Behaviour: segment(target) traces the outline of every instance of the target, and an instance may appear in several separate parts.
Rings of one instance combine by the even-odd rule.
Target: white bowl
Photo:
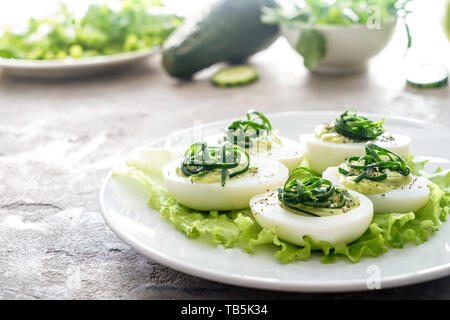
[[[388,43],[392,37],[396,24],[396,19],[384,22],[380,28],[369,29],[366,25],[356,24],[349,26],[327,25],[314,25],[313,28],[322,33],[326,41],[326,52],[325,57],[310,71],[329,74],[345,74],[359,72],[366,70],[368,61],[372,57],[379,53]],[[281,30],[282,34],[289,42],[293,49],[297,51],[296,47],[301,35],[302,31],[311,27],[304,24],[281,24]]]

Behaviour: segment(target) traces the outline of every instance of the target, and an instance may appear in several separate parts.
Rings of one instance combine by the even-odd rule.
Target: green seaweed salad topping
[[[302,213],[306,213],[313,216],[322,216],[321,211],[314,208],[335,209],[342,209],[341,211],[345,212],[344,208],[349,208],[353,206],[355,202],[351,195],[346,190],[335,187],[331,181],[319,177],[315,177],[310,169],[305,167],[298,167],[291,172],[283,188],[278,188],[278,199],[281,205],[295,211]],[[333,211],[326,210],[327,216]]]
[[[374,139],[383,134],[384,132],[383,124],[385,120],[373,121],[365,117],[357,115],[355,110],[348,110],[343,113],[336,119],[334,121],[333,125],[336,132],[341,134],[346,137],[356,140],[369,140]]]
[[[0,57],[16,59],[49,60],[69,58],[79,58],[114,54],[150,48],[161,44],[181,22],[181,18],[171,13],[166,12],[161,8],[162,4],[160,0],[120,0],[118,9],[104,4],[93,4],[88,7],[83,16],[79,17],[69,11],[68,7],[61,2],[59,11],[55,14],[41,19],[30,18],[25,30],[16,28],[22,26],[7,26],[0,31]]]
[[[225,186],[227,178],[232,178],[245,172],[249,169],[250,163],[250,158],[248,153],[240,147],[225,143],[220,146],[209,146],[204,142],[199,142],[191,145],[185,153],[180,167],[182,172],[186,176],[190,176],[193,178],[200,177],[217,170],[221,170],[221,185]]]
[[[382,181],[388,178],[387,170],[398,172],[402,176],[407,176],[412,172],[404,160],[398,155],[375,144],[368,142],[365,146],[365,155],[360,157],[357,156],[351,157],[346,160],[346,164],[349,170],[339,167],[338,172],[346,176],[356,176],[353,180],[357,184],[364,179],[368,179],[374,181]]]
[[[257,110],[251,109],[246,113],[246,119],[242,120],[236,120],[228,127],[223,140],[228,141],[233,144],[248,149],[253,145],[255,139],[266,136],[270,136],[272,129],[271,123],[265,115]]]

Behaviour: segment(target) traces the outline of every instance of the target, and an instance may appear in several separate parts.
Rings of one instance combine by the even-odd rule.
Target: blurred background
[[[407,20],[413,40],[411,48],[406,56],[405,44],[407,40],[403,23],[398,23],[392,40],[383,52],[384,57],[390,57],[382,64],[387,69],[390,62],[400,68],[397,61],[430,62],[435,62],[446,65],[450,65],[450,47],[446,38],[443,25],[449,25],[447,13],[448,7],[448,0],[414,0],[407,4],[407,8],[411,11],[407,16]],[[82,16],[90,4],[107,4],[113,7],[120,7],[120,1],[116,0],[43,0],[39,1],[17,0],[13,2],[7,1],[0,1],[0,25],[24,23],[31,17],[40,18],[50,15],[56,12],[61,2],[66,4],[69,12],[77,16]],[[209,2],[214,2],[214,0],[162,0],[161,3],[171,12],[188,17],[194,15]],[[281,0],[280,2],[302,2],[293,0]],[[334,0],[324,1],[323,3],[333,4]],[[279,53],[275,51],[270,54],[275,55]],[[375,1],[368,1],[372,3],[378,3]],[[278,42],[284,42],[283,38]]]

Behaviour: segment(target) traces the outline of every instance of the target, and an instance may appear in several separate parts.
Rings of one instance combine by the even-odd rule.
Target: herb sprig
[[[315,216],[321,216],[316,213],[309,211],[304,206],[317,208],[338,209],[342,208],[347,205],[349,201],[353,201],[351,197],[346,191],[342,191],[334,186],[332,182],[326,179],[315,177],[310,169],[303,167],[298,167],[292,171],[283,188],[278,188],[278,199],[281,204],[293,210]]]
[[[383,122],[384,124],[385,119],[377,121],[373,121],[367,118],[360,116],[358,116],[354,110],[347,110],[338,117],[334,122],[334,127],[337,132],[349,138],[357,140],[370,140],[376,138],[384,133]]]
[[[248,153],[242,148],[226,143],[222,144],[222,146],[209,146],[203,142],[199,142],[191,145],[185,153],[184,158],[181,164],[181,170],[185,176],[191,176],[193,178],[202,176],[212,171],[217,169],[221,170],[221,185],[224,186],[227,178],[231,178],[243,173],[249,169],[250,163],[250,158]]]
[[[226,131],[224,139],[235,145],[242,147],[247,149],[251,147],[255,138],[261,137],[265,135],[270,135],[272,128],[271,123],[265,115],[258,111],[252,109],[247,112],[246,116],[246,120],[236,120],[229,126],[227,131]]]
[[[356,156],[348,158],[346,162],[347,167],[352,170],[347,170],[341,167],[338,168],[338,172],[346,176],[357,176],[352,180],[356,183],[360,183],[363,179],[368,179],[374,181],[382,181],[388,178],[386,171],[387,169],[397,172],[403,176],[407,176],[411,173],[410,169],[404,160],[398,155],[375,144],[368,142],[365,146],[365,155],[360,157]]]

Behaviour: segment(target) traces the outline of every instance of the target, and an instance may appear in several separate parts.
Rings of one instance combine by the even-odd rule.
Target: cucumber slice
[[[444,86],[448,83],[448,72],[446,68],[442,66],[438,65],[424,64],[421,64],[411,67],[407,75],[407,84],[413,87],[422,88],[432,88]]]
[[[252,83],[258,79],[258,75],[256,71],[253,67],[246,65],[239,65],[237,66],[228,67],[217,72],[212,76],[212,81],[215,85],[223,87],[236,86],[244,85]]]

